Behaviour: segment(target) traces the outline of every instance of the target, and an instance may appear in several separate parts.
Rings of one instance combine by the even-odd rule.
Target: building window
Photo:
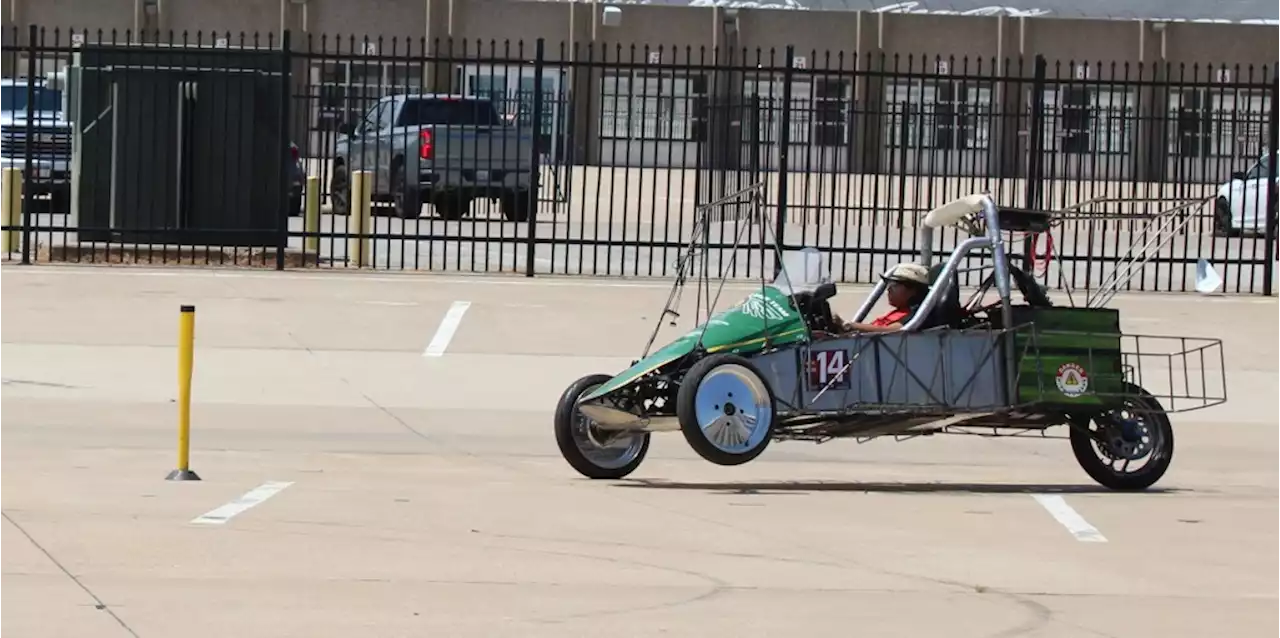
[[[817,78],[811,81],[806,79],[792,81],[789,118],[789,142],[793,145],[842,146],[847,144],[848,114],[852,91],[851,80],[839,78]],[[780,142],[785,85],[782,79],[759,78],[746,80],[743,88],[744,102],[755,107],[758,126],[758,139],[761,144],[775,144]]]
[[[661,75],[656,72],[635,71],[607,73],[603,78],[601,100],[601,137],[609,139],[628,139],[640,141],[693,141],[705,134],[702,114],[706,106],[706,81],[702,75]]]
[[[1269,106],[1265,95],[1257,91],[1198,88],[1173,91],[1170,96],[1170,131],[1169,150],[1174,156],[1188,158],[1203,158],[1214,157],[1237,158],[1241,157],[1254,158],[1262,154]]]
[[[1067,86],[1046,90],[1044,102],[1044,150],[1075,154],[1129,154],[1134,146],[1133,128],[1136,117],[1136,92],[1132,89],[1116,89],[1093,87]]]
[[[315,98],[314,106],[315,110],[314,129],[325,131],[332,131],[342,124],[360,116],[379,99],[387,95],[418,90],[421,86],[422,64],[367,63],[343,61],[316,62],[312,67],[310,95]]]
[[[896,80],[889,84],[886,102],[888,146],[898,148],[952,150],[983,150],[989,147],[989,126],[992,109],[992,93],[990,83],[939,79]]]

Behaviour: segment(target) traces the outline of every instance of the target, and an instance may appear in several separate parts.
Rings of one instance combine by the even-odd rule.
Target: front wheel
[[[650,444],[650,434],[646,432],[619,432],[600,429],[576,407],[580,397],[607,382],[612,376],[604,374],[594,374],[580,378],[568,387],[559,399],[555,414],[555,435],[558,446],[563,457],[574,469],[587,478],[598,479],[620,479],[632,473],[643,461]]]
[[[1213,219],[1213,231],[1215,235],[1227,237],[1232,237],[1238,235],[1233,225],[1233,217],[1229,202],[1224,198],[1220,197],[1215,200],[1215,207]]]
[[[705,459],[719,465],[739,465],[752,460],[761,454],[771,441],[775,418],[775,404],[771,389],[755,367],[743,357],[727,354],[715,354],[702,359],[685,374],[677,395],[677,415],[682,432],[692,448]]]
[[[1101,486],[1116,490],[1143,490],[1157,482],[1170,466],[1174,450],[1174,436],[1171,423],[1163,407],[1156,398],[1138,386],[1126,382],[1124,403],[1117,408],[1092,418],[1088,423],[1070,425],[1070,441],[1075,456],[1082,469]],[[1134,469],[1129,469],[1136,463],[1140,464]]]

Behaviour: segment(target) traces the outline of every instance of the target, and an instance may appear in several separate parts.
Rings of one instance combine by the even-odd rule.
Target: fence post
[[[1031,109],[1029,126],[1028,155],[1025,209],[1036,210],[1041,206],[1043,181],[1044,98],[1047,70],[1047,63],[1043,55],[1037,54],[1034,60],[1034,71]],[[1032,256],[1034,248],[1032,235],[1028,234],[1023,240],[1022,270],[1029,272],[1033,269]]]
[[[279,182],[282,188],[277,199],[277,218],[279,227],[277,235],[276,257],[275,270],[284,270],[286,262],[285,258],[290,230],[290,201],[289,192],[291,177],[288,166],[292,159],[289,149],[291,135],[289,118],[291,94],[291,44],[290,29],[284,29],[281,38],[281,92],[279,109],[280,125],[279,139],[280,143]]]
[[[539,139],[541,130],[543,107],[543,89],[545,42],[543,38],[537,38],[535,52],[534,87],[535,92],[532,117],[532,132],[533,142],[531,152],[531,171],[529,192],[522,202],[520,197],[516,197],[515,205],[519,207],[523,204],[526,208],[527,222],[526,277],[533,277],[535,273],[536,235],[537,212],[540,190],[540,156]]]
[[[1277,193],[1277,162],[1278,126],[1280,118],[1280,104],[1276,103],[1280,95],[1280,84],[1273,80],[1270,99],[1268,146],[1268,160],[1266,224],[1264,232],[1264,270],[1263,292],[1265,296],[1273,296],[1274,262],[1276,258],[1275,249],[1277,226],[1280,215],[1280,193]]]
[[[788,182],[792,85],[794,77],[794,45],[787,45],[785,54],[784,81],[779,137],[778,166],[779,181],[778,192],[778,214],[775,227],[775,240],[779,250],[785,249],[785,227],[787,215],[789,191]],[[775,261],[775,278],[781,268],[781,257]]]
[[[22,235],[23,241],[21,259],[21,264],[31,264],[31,231],[31,215],[34,211],[33,200],[34,188],[24,188],[23,194]],[[35,86],[33,81],[36,76],[36,61],[38,29],[36,24],[29,25],[27,53],[27,77],[26,104],[30,105],[35,104]],[[33,182],[33,144],[29,141],[34,139],[34,109],[27,108],[25,122],[25,138],[28,142],[24,146],[24,159],[23,180],[28,183]]]

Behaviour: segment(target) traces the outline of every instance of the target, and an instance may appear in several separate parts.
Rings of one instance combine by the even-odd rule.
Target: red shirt
[[[895,309],[876,319],[870,324],[876,326],[887,326],[900,322],[911,314],[910,310]]]

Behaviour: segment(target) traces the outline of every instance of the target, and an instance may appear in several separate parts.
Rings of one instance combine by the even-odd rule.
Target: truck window
[[[488,100],[468,99],[409,99],[405,103],[397,122],[397,126],[450,125],[499,126],[501,122],[492,103]]]
[[[1263,156],[1258,163],[1254,165],[1245,177],[1246,180],[1261,179],[1268,177],[1269,171],[1269,156]]]
[[[25,110],[27,105],[27,87],[19,85],[0,86],[0,108],[4,111],[14,111]],[[37,86],[34,90],[34,102],[38,111],[60,111],[62,107],[61,102],[61,91]]]

